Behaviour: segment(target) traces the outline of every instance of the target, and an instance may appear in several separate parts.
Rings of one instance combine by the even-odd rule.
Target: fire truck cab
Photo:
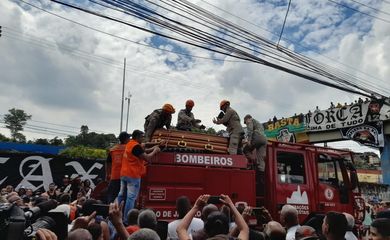
[[[142,180],[138,203],[140,207],[154,209],[158,218],[162,220],[174,220],[177,216],[175,209],[175,202],[177,198],[184,195],[189,197],[193,204],[199,195],[204,194],[216,195],[225,194],[229,195],[234,202],[246,202],[249,206],[266,208],[275,220],[279,220],[279,211],[285,203],[297,207],[301,223],[314,214],[321,214],[331,210],[352,213],[357,219],[361,219],[365,203],[361,201],[356,172],[353,165],[351,152],[309,145],[275,142],[268,142],[265,160],[265,172],[260,172],[254,168],[244,155],[193,153],[184,151],[162,152],[157,155],[147,169],[147,173]]]

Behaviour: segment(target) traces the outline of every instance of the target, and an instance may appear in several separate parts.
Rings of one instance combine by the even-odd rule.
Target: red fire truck
[[[356,171],[353,166],[352,156],[351,152],[309,145],[275,142],[268,142],[264,174],[253,168],[244,155],[237,155],[189,152],[182,146],[175,150],[159,153],[148,167],[146,176],[142,180],[142,184],[138,203],[139,207],[146,207],[154,209],[158,218],[162,220],[171,220],[177,217],[175,210],[175,199],[183,195],[188,196],[193,203],[199,195],[204,194],[219,195],[223,193],[229,195],[234,202],[245,202],[250,206],[259,207],[263,206],[269,211],[274,219],[279,220],[278,214],[283,204],[291,204],[298,209],[300,221],[304,221],[314,214],[321,214],[331,210],[352,213],[358,220],[363,218],[364,202],[360,196]]]

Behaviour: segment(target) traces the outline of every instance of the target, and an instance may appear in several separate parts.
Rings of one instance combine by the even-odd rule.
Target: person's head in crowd
[[[323,221],[322,228],[322,232],[324,236],[328,239],[336,240],[338,239],[343,240],[348,228],[348,225],[347,220],[344,214],[337,212],[331,211],[326,214],[326,215]]]
[[[62,178],[63,184],[64,186],[68,185],[70,180],[70,179],[68,175],[64,175],[63,180]]]
[[[305,240],[314,239],[318,238],[318,236],[315,229],[313,227],[304,225],[299,227],[298,227],[295,233],[295,240]]]
[[[148,228],[141,228],[141,229],[135,232],[129,236],[128,240],[160,240],[160,238],[156,232],[155,231]]]
[[[50,183],[49,186],[49,191],[53,192],[53,190],[54,192],[56,188],[56,184],[54,183]]]
[[[90,187],[91,185],[91,181],[89,179],[85,179],[83,182],[83,186],[86,187]]]
[[[390,210],[384,210],[379,212],[376,214],[377,219],[378,218],[385,218],[390,219]]]
[[[98,204],[99,202],[97,200],[93,199],[90,199],[86,200],[83,206],[81,211],[82,211],[83,216],[87,216],[92,214],[95,210],[94,206],[92,205],[94,204]]]
[[[139,228],[144,228],[155,229],[157,225],[157,219],[155,214],[152,210],[148,209],[145,209],[139,213],[138,220],[137,220]]]
[[[41,203],[46,201],[49,200],[45,198],[40,196],[34,196],[32,199],[31,204],[32,202],[32,206],[36,206]]]
[[[139,210],[134,208],[135,209],[131,209],[128,213],[127,217],[128,221],[128,225],[132,226],[133,225],[138,225],[138,222]]]
[[[228,218],[229,222],[235,221],[233,219],[232,221],[233,217],[231,211],[229,207],[225,205],[222,205],[220,211],[225,214]]]
[[[84,205],[87,199],[85,199],[87,198],[83,196],[81,197],[77,200],[77,205],[82,206]]]
[[[66,193],[62,194],[59,198],[59,203],[62,204],[70,204],[71,198],[71,196],[69,194]]]
[[[93,240],[91,233],[87,230],[82,228],[78,228],[68,233],[68,235],[67,240]]]
[[[352,231],[355,225],[355,221],[354,217],[350,214],[345,212],[342,213],[345,215],[347,221],[347,225],[348,227],[347,231]]]
[[[203,207],[202,211],[201,218],[205,223],[207,219],[207,217],[208,217],[210,213],[217,211],[219,211],[217,206],[213,204],[207,204],[207,205]]]
[[[287,229],[293,226],[295,226],[299,224],[298,213],[297,209],[294,206],[287,204],[283,206],[281,210],[280,219],[281,224],[287,228]]]
[[[245,209],[247,206],[248,205],[244,202],[238,202],[235,204],[237,209],[240,214],[242,214]]]
[[[228,234],[229,230],[229,220],[227,216],[223,213],[219,211],[214,211],[209,214],[205,223],[204,228],[204,229],[206,233],[209,237],[213,237],[219,234]]]
[[[280,223],[275,221],[271,221],[267,223],[265,227],[264,232],[268,237],[269,240],[285,240],[286,236],[286,231]]]
[[[18,190],[18,195],[20,196],[24,196],[26,192],[26,190],[24,186],[21,186]]]
[[[386,218],[378,218],[372,221],[370,228],[370,239],[373,240],[389,240],[390,238],[390,219]]]
[[[26,191],[26,196],[30,197],[34,196],[32,195],[34,194],[32,189],[31,188],[27,188]]]
[[[17,195],[12,195],[7,197],[7,201],[12,204],[14,204],[18,206],[24,206],[24,205],[23,201],[21,197]]]
[[[176,209],[178,213],[178,219],[182,219],[188,212],[191,208],[191,204],[190,201],[187,196],[182,196],[178,198],[177,197],[176,204]]]
[[[77,194],[77,200],[81,199],[80,198],[85,196],[86,194],[84,190],[82,189],[80,189]]]
[[[126,144],[129,140],[131,136],[126,132],[121,132],[118,137],[118,138],[120,142],[120,144]]]
[[[48,199],[51,197],[46,193],[48,192],[44,192],[39,195],[44,198]]]
[[[6,193],[8,193],[6,188],[2,188],[1,191],[1,196],[4,196],[8,194]]]
[[[322,236],[322,228],[323,220],[325,217],[325,215],[323,214],[316,214],[308,220],[306,221],[305,225],[313,227],[315,229],[318,236]]]
[[[22,198],[24,205],[28,205],[29,204],[31,200],[30,197],[29,197],[26,195],[25,194]]]
[[[95,222],[93,222],[88,225],[87,229],[92,236],[92,239],[95,240],[102,240],[103,238],[102,228],[101,225]]]
[[[14,191],[14,189],[12,185],[7,185],[6,188],[7,193],[10,193]]]

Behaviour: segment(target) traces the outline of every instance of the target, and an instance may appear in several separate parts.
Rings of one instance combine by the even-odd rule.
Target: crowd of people
[[[124,218],[124,203],[120,204],[116,201],[107,206],[106,215],[95,208],[96,204],[103,203],[97,200],[90,198],[75,205],[71,201],[71,195],[67,193],[60,194],[55,200],[46,193],[42,193],[27,204],[23,204],[18,193],[8,189],[2,193],[2,201],[16,204],[22,208],[30,209],[48,202],[56,203],[49,209],[62,210],[68,221],[68,235],[66,239],[89,240],[118,240],[122,239],[137,240],[157,240],[161,239],[178,240],[228,239],[293,240],[356,240],[358,236],[375,240],[390,240],[390,210],[386,209],[377,213],[375,218],[368,222],[364,221],[362,228],[357,228],[354,217],[350,214],[332,211],[311,219],[304,224],[300,226],[298,211],[294,206],[286,204],[280,209],[280,219],[273,219],[265,208],[252,208],[243,202],[233,203],[229,196],[221,194],[218,198],[218,202],[210,203],[211,195],[200,195],[192,207],[188,197],[184,196],[179,197],[176,202],[177,219],[170,222],[158,220],[153,209],[131,209]],[[58,238],[55,232],[49,229],[41,228],[36,231],[36,238],[43,240],[54,240]],[[371,217],[369,211],[366,215]]]

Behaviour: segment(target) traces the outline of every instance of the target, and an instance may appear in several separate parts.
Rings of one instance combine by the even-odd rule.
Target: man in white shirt
[[[298,216],[298,212],[296,208],[294,206],[286,204],[282,208],[280,217],[280,221],[281,223],[285,228],[287,232],[286,236],[286,240],[295,240],[295,233],[298,227],[300,227],[299,222]]]
[[[176,230],[182,219],[192,207],[188,197],[184,196],[180,196],[176,201],[176,208],[178,215],[178,219],[168,224],[168,227],[167,240],[177,240],[178,236]],[[201,219],[197,218],[193,218],[191,223],[188,229],[188,234],[191,236],[193,232],[203,229],[204,225],[203,221]]]

